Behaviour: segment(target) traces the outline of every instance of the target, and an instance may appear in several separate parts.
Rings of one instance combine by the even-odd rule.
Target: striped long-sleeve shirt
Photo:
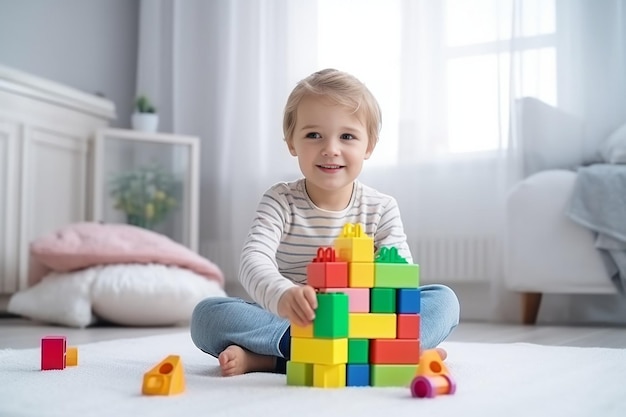
[[[278,302],[285,291],[296,285],[306,283],[306,268],[316,255],[318,248],[332,246],[334,241],[340,234],[346,223],[362,224],[367,235],[373,237],[376,250],[384,246],[395,246],[401,255],[411,264],[412,258],[407,242],[396,199],[355,181],[350,204],[343,211],[330,211],[321,209],[315,206],[306,193],[304,178],[293,182],[276,184],[266,191],[259,204],[242,251],[239,275],[239,280],[253,300],[274,314],[278,314]]]

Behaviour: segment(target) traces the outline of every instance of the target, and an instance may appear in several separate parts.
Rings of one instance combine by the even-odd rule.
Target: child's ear
[[[368,160],[371,156],[373,152],[374,148],[374,146],[368,145],[368,147],[364,156],[364,160]]]
[[[297,156],[297,153],[295,148],[293,145],[293,141],[288,139],[287,138],[286,142],[289,151],[292,156]]]

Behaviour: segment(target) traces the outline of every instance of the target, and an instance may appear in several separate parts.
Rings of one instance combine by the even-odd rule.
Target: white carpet
[[[287,387],[284,376],[269,374],[252,374],[229,378],[220,378],[216,360],[196,349],[187,333],[79,345],[79,366],[60,371],[40,371],[40,349],[0,350],[0,417],[93,416],[209,416],[286,416],[290,417],[353,416],[364,417],[483,416],[626,416],[626,349],[550,347],[527,344],[499,344],[445,343],[450,355],[447,364],[457,383],[456,395],[424,399],[411,398],[409,388],[358,388],[324,389]],[[167,397],[140,395],[143,374],[171,353],[182,355],[187,388],[183,394]]]

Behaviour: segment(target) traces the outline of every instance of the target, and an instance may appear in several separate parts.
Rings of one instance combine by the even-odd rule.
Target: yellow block
[[[147,395],[171,395],[183,392],[185,388],[184,372],[180,356],[176,355],[170,355],[150,370],[144,374],[142,389],[142,394]]]
[[[334,245],[339,260],[347,262],[374,262],[374,240],[364,232],[361,224],[355,224],[349,223],[344,226],[340,236],[335,240]]]
[[[308,338],[312,338],[313,336],[313,324],[308,325],[303,327],[293,323],[291,323],[290,328],[290,333],[291,337]]]
[[[66,351],[66,366],[77,366],[78,364],[78,352],[77,347],[68,347]]]
[[[313,386],[321,388],[337,388],[346,386],[346,364],[341,364],[333,365],[313,364]]]
[[[311,363],[328,365],[343,364],[347,363],[348,353],[348,338],[334,339],[323,339],[305,338],[291,337],[291,361],[303,363]]]
[[[339,259],[346,262],[374,262],[374,246],[373,239],[369,237],[365,237],[361,238],[337,238],[335,241],[334,246]]]
[[[349,338],[376,339],[395,339],[397,334],[396,321],[396,314],[380,313],[349,313]]]
[[[348,270],[349,283],[349,287],[356,288],[373,288],[375,281],[375,264],[372,262],[353,262],[348,265],[349,271]]]

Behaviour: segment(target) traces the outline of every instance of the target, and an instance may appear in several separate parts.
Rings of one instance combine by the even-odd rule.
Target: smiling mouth
[[[345,167],[346,166],[338,165],[332,165],[328,164],[330,165],[317,165],[318,168],[327,169],[340,169]]]

